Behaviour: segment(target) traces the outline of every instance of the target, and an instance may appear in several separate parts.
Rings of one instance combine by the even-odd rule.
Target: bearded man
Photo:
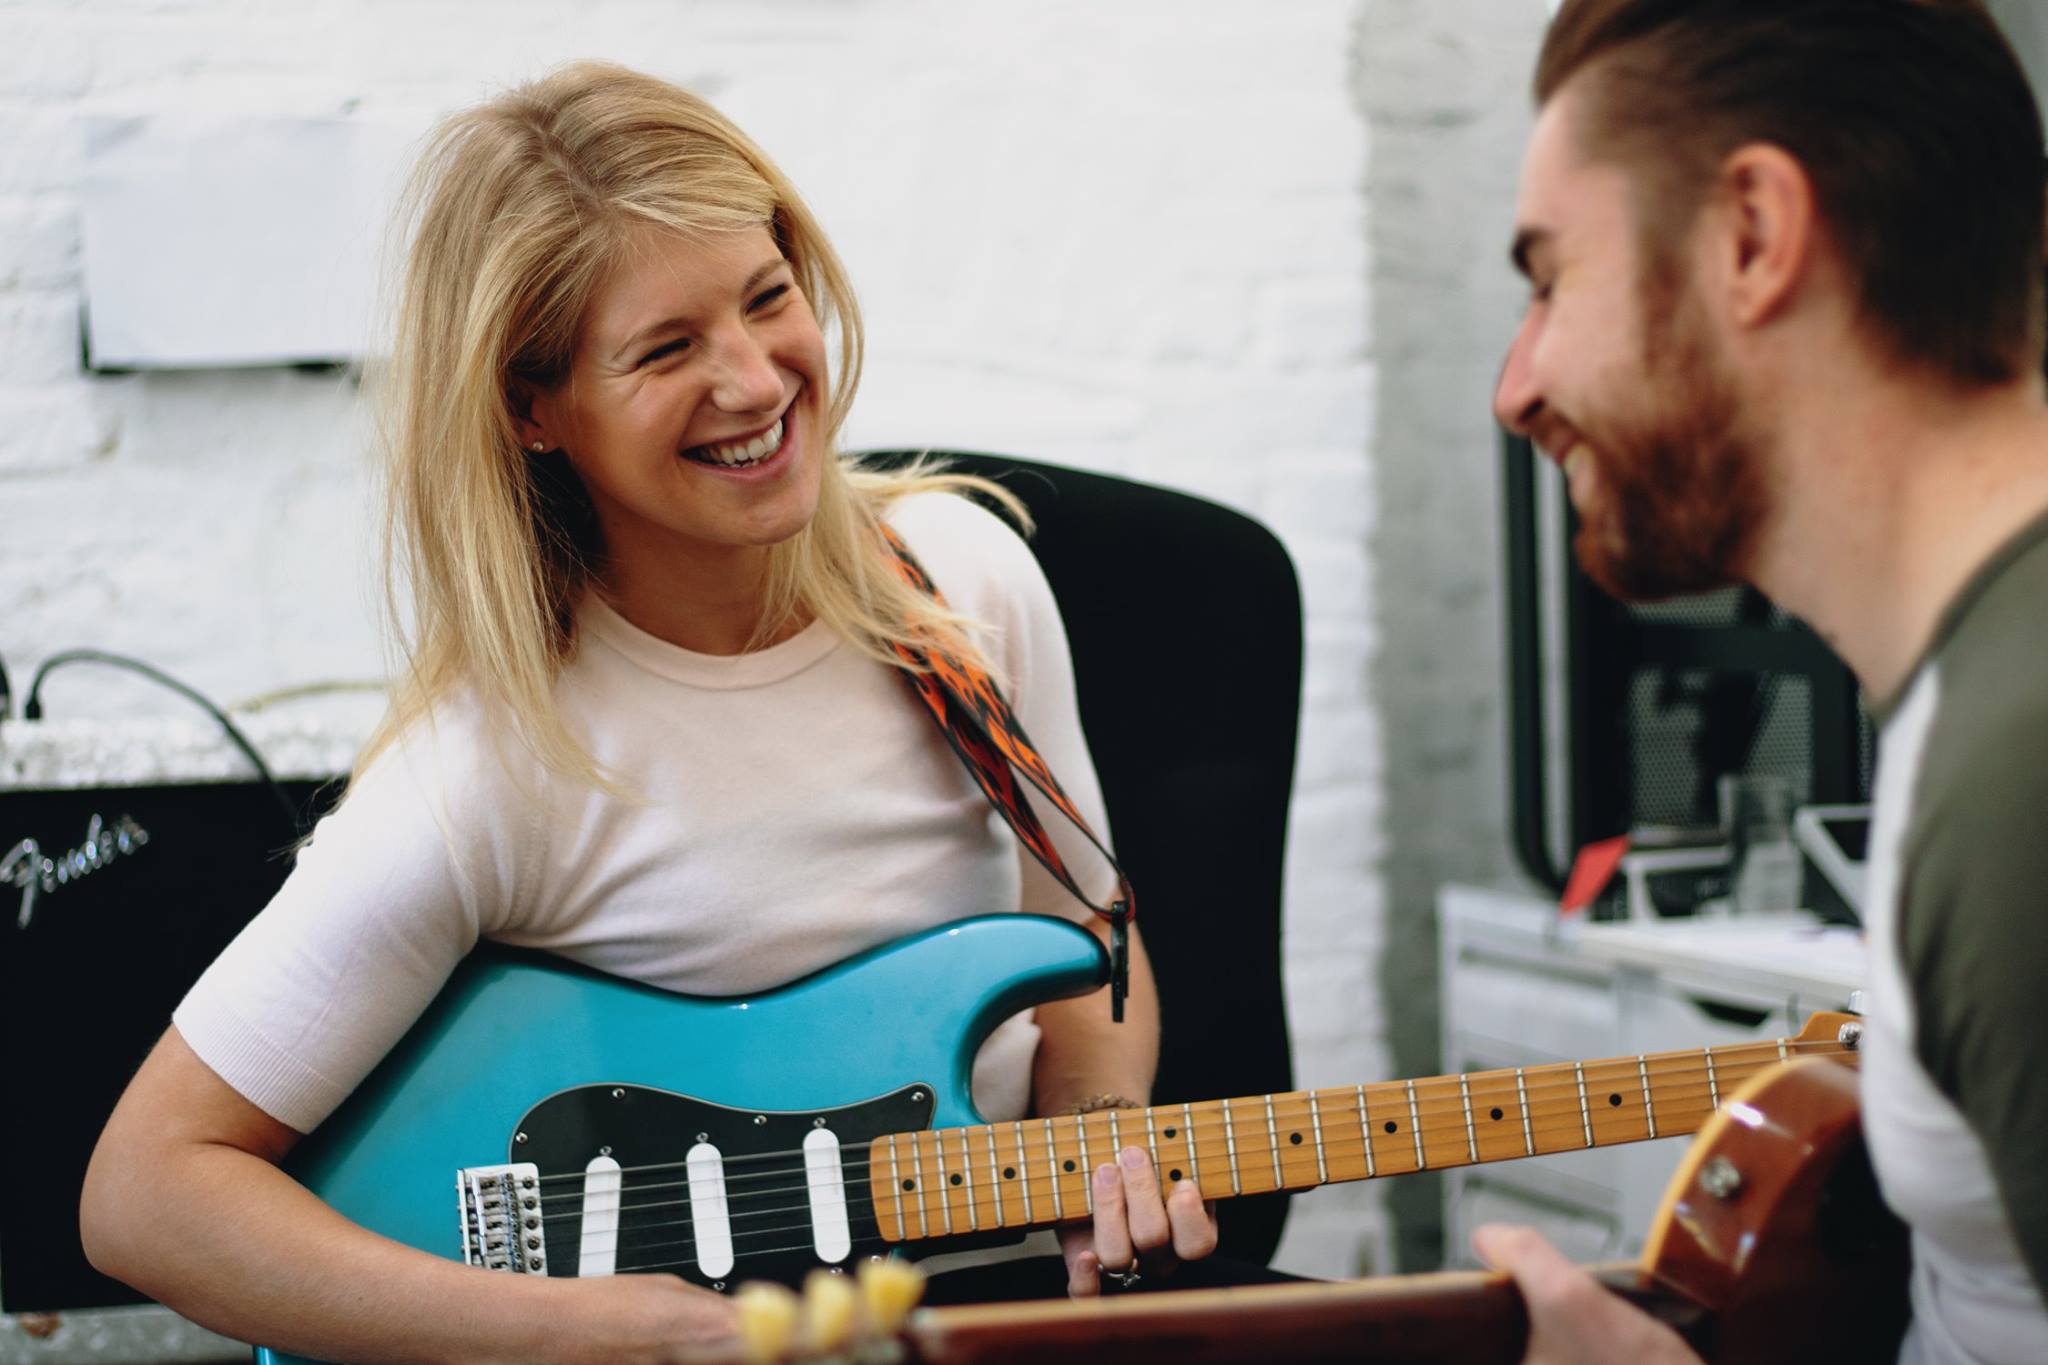
[[[2048,402],[2042,381],[2044,156],[2040,117],[2015,56],[1975,0],[1566,0],[1545,41],[1534,84],[1540,115],[1525,158],[1513,254],[1532,291],[1495,394],[1497,416],[1561,464],[1582,521],[1577,553],[1596,582],[1626,598],[1652,598],[1747,581],[1814,626],[1855,671],[1881,727],[1867,932],[1871,974],[1861,1076],[1864,1127],[1884,1196],[1912,1229],[1910,1361],[2048,1359],[2048,1029],[2037,1011],[2048,976]],[[1676,1336],[1602,1291],[1527,1229],[1486,1227],[1474,1239],[1485,1260],[1514,1274],[1532,1308],[1531,1360],[1693,1360]]]

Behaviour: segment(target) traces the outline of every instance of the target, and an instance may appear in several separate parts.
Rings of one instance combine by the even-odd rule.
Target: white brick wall
[[[1365,125],[1352,100],[1354,0],[1129,0],[1111,7],[1072,0],[828,0],[459,4],[454,0],[254,6],[234,0],[22,1],[0,14],[0,652],[17,680],[55,649],[91,644],[144,656],[218,698],[383,671],[369,581],[360,406],[345,379],[284,371],[89,376],[79,370],[79,117],[93,111],[407,114],[448,108],[572,56],[614,56],[711,93],[803,186],[851,266],[870,325],[870,368],[850,439],[1005,450],[1190,488],[1264,517],[1294,551],[1308,597],[1309,673],[1290,878],[1288,968],[1302,1082],[1364,1081],[1384,1074],[1374,970],[1380,933],[1384,776],[1373,686],[1374,368],[1368,331]],[[1320,1275],[1385,1261],[1373,1192],[1354,1186],[1300,1200],[1281,1264]],[[50,704],[66,714],[173,709],[176,699],[82,673],[51,685]]]

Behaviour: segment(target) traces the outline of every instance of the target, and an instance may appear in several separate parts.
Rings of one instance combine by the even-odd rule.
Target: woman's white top
[[[337,811],[321,822],[280,892],[198,981],[173,1017],[195,1053],[252,1103],[301,1133],[315,1129],[399,1039],[480,937],[549,951],[606,972],[697,996],[761,992],[893,939],[972,914],[1021,910],[1087,921],[1089,913],[1023,851],[895,670],[861,654],[819,623],[766,650],[731,657],[694,654],[638,630],[593,596],[578,613],[579,650],[560,678],[559,704],[571,731],[638,804],[547,773],[474,698],[452,698],[366,771]],[[890,516],[953,609],[985,627],[975,633],[1030,737],[1100,836],[1109,838],[1100,792],[1079,724],[1069,650],[1050,589],[1026,545],[998,518],[958,497],[932,493],[902,500]],[[976,1105],[991,1122],[1026,1114],[1038,1031],[1028,1012],[1000,1026],[982,1049],[973,1076]],[[1101,900],[1114,882],[1103,860],[1042,801],[1038,806],[1077,879]]]

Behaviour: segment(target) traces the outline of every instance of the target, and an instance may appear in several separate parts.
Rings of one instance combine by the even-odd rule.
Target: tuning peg
[[[796,1295],[783,1285],[766,1282],[750,1282],[740,1286],[734,1296],[738,1336],[744,1358],[755,1365],[773,1365],[788,1358],[795,1343],[798,1303]]]
[[[857,1297],[853,1287],[842,1274],[820,1269],[811,1272],[805,1281],[803,1296],[804,1342],[807,1350],[821,1354],[839,1351],[849,1344],[857,1327]]]
[[[919,1268],[906,1261],[891,1257],[862,1263],[859,1269],[859,1283],[869,1319],[879,1333],[892,1336],[899,1331],[924,1292],[925,1276]]]

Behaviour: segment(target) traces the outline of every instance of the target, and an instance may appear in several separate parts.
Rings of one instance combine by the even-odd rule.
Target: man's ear
[[[1786,150],[1770,143],[1751,143],[1738,148],[1724,161],[1717,199],[1724,217],[1715,247],[1731,322],[1738,326],[1755,328],[1783,313],[1811,268],[1817,243],[1817,207],[1812,183],[1803,166]]]

